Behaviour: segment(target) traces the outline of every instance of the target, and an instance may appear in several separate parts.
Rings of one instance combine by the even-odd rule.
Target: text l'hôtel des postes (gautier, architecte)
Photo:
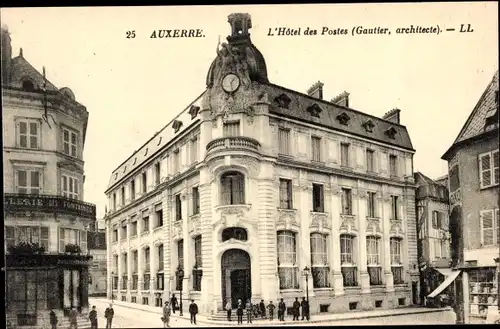
[[[349,35],[349,30],[351,31],[351,35],[391,35],[391,29],[384,27],[376,26],[378,27],[367,27],[359,25],[361,26],[355,26],[350,29],[344,28],[337,28],[323,27],[319,29],[309,28],[311,27],[301,28],[302,27],[297,28],[281,27],[269,28],[267,36],[314,36],[318,35],[323,36]],[[399,27],[395,29],[397,34],[439,34],[441,30],[438,25],[426,27],[411,25],[407,27]]]

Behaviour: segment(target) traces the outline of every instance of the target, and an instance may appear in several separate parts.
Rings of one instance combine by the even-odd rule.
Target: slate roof
[[[11,62],[11,71],[10,86],[17,86],[21,87],[23,82],[26,78],[30,78],[37,86],[37,87],[41,89],[44,83],[43,74],[33,67],[23,56],[18,56],[13,58]],[[47,91],[58,91],[60,90],[47,79]]]
[[[164,148],[168,144],[177,136],[182,134],[187,129],[198,119],[197,115],[193,117],[190,113],[196,108],[200,109],[202,98],[204,92],[199,96],[177,116],[155,134],[144,144],[114,170],[110,178],[106,192],[131,172],[141,166],[155,155],[160,150]],[[177,131],[175,131],[176,125],[178,128],[180,123],[183,123]]]
[[[408,132],[405,126],[358,111],[354,109],[334,104],[325,100],[318,99],[302,93],[288,89],[284,87],[272,84],[267,84],[264,88],[268,94],[271,101],[284,94],[289,98],[289,104],[288,108],[281,107],[278,101],[273,101],[270,112],[277,115],[294,119],[354,135],[371,139],[384,143],[400,147],[409,150],[414,151]],[[311,115],[311,106],[319,107],[320,111],[317,118]],[[371,122],[372,128],[370,133],[365,127],[365,123]],[[341,124],[342,117],[348,118],[347,125]],[[396,133],[391,139],[390,129]]]
[[[421,199],[429,197],[436,199],[445,203],[448,199],[449,195],[447,186],[443,185],[443,184],[432,179],[425,175],[420,172],[415,172],[414,174],[415,182],[417,187],[417,191],[416,195],[417,199]],[[440,178],[443,179],[443,177]]]

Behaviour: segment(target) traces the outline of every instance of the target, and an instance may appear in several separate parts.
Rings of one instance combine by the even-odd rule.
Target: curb
[[[285,325],[294,324],[298,324],[298,323],[306,325],[311,323],[315,323],[336,322],[350,320],[377,318],[408,315],[412,314],[433,313],[437,312],[450,311],[453,309],[447,307],[445,308],[434,308],[436,309],[422,308],[421,310],[417,309],[413,311],[409,312],[404,312],[397,314],[392,313],[380,314],[369,314],[359,315],[351,317],[329,319],[325,319],[305,321],[294,322],[290,321],[277,321],[261,323],[260,321],[255,321],[250,325],[267,326]],[[201,320],[197,319],[197,323],[203,324],[227,326],[233,326],[235,324],[224,321],[205,320]],[[115,305],[126,308],[143,311],[155,314],[161,315],[162,311],[160,310],[156,311],[138,308],[132,306],[119,304],[113,304]],[[172,313],[171,318],[190,320],[189,317],[182,317],[178,315],[173,315]],[[246,323],[242,325],[246,327]]]

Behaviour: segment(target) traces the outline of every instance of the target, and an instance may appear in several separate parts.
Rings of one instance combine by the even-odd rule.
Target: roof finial
[[[22,57],[23,57],[23,48],[21,47],[19,52],[19,56]]]

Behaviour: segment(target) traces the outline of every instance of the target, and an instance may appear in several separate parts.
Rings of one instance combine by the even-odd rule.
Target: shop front
[[[473,324],[489,323],[489,317],[498,315],[498,281],[496,278],[496,267],[476,267],[474,268],[468,268],[464,269],[464,278],[463,282],[464,292],[464,299],[465,317],[466,323]]]
[[[23,326],[38,326],[46,322],[50,311],[54,309],[59,316],[67,316],[73,307],[81,314],[88,314],[88,269],[91,257],[86,255],[61,255],[49,254],[27,255],[17,255],[7,254],[6,259],[6,312],[8,321],[12,327]]]

